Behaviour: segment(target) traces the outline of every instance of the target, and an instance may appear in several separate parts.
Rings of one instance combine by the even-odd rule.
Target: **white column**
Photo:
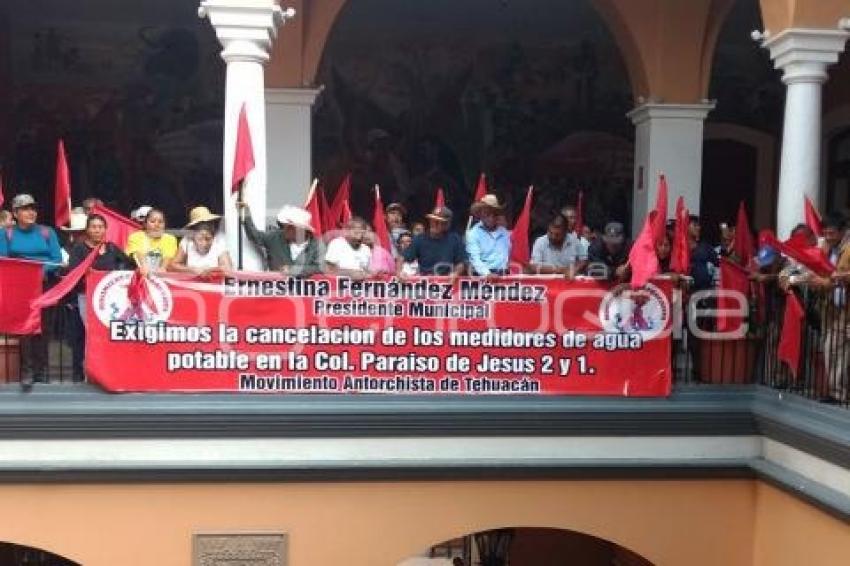
[[[235,198],[231,191],[231,183],[238,119],[241,108],[244,103],[251,135],[255,167],[244,182],[243,193],[258,227],[263,228],[266,222],[266,139],[264,73],[263,65],[268,61],[272,42],[276,35],[276,26],[294,14],[289,9],[285,14],[273,0],[203,0],[198,11],[200,17],[209,19],[223,48],[221,55],[226,63],[224,125],[223,172],[224,212],[226,237],[234,263],[237,257],[238,221]],[[262,257],[243,235],[243,268],[247,270],[263,270]]]
[[[636,127],[635,146],[632,231],[635,236],[642,227],[647,213],[655,204],[659,174],[664,173],[667,178],[669,193],[669,217],[678,196],[682,195],[689,210],[695,213],[699,213],[702,170],[703,134],[705,118],[714,107],[714,103],[694,104],[674,104],[646,103],[627,113]]]
[[[285,204],[303,206],[312,178],[312,108],[317,96],[321,93],[321,88],[267,88],[265,95],[267,128],[268,176],[267,207],[271,215]]]
[[[753,38],[762,42],[762,46],[768,49],[776,67],[783,71],[782,81],[787,85],[779,185],[777,199],[777,233],[780,238],[787,238],[795,225],[804,221],[804,194],[817,204],[821,202],[820,195],[822,104],[822,85],[827,79],[827,67],[837,61],[848,37],[847,31],[818,29],[787,29],[772,38],[769,32],[753,32]]]

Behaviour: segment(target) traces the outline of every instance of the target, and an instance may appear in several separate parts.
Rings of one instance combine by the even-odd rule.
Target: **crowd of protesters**
[[[486,194],[471,206],[465,234],[450,229],[455,216],[447,206],[437,206],[420,222],[409,222],[404,204],[394,202],[385,208],[386,231],[354,215],[336,230],[315,236],[310,212],[300,207],[285,205],[274,218],[277,226],[259,229],[248,205],[238,202],[248,243],[262,254],[267,270],[294,277],[309,277],[324,273],[360,278],[382,275],[413,276],[476,276],[491,279],[519,273],[572,278],[582,276],[627,283],[631,277],[630,246],[623,223],[611,220],[598,232],[580,223],[579,211],[570,205],[552,214],[545,233],[532,241],[526,261],[519,264],[511,261],[513,242],[503,206],[495,194]],[[42,262],[45,288],[52,286],[64,271],[79,265],[95,249],[100,250],[92,268],[105,271],[137,268],[142,275],[167,272],[186,273],[203,277],[235,269],[219,226],[221,217],[202,205],[191,210],[178,238],[167,229],[165,214],[155,207],[142,206],[130,213],[142,228],[130,235],[123,250],[106,240],[107,218],[93,211],[100,201],[88,198],[79,209],[73,210],[61,244],[55,230],[38,222],[38,207],[31,195],[19,194],[11,202],[11,212],[0,212],[5,234],[0,240],[0,255]],[[816,274],[766,243],[759,246],[747,268],[753,283],[778,292],[763,293],[763,309],[780,308],[770,302],[782,293],[797,292],[808,305],[828,303],[843,315],[815,322],[820,333],[829,386],[824,396],[829,400],[847,401],[847,370],[850,365],[850,348],[845,348],[850,327],[844,285],[850,278],[850,251],[844,218],[830,214],[823,222],[822,250],[835,269],[830,275]],[[671,271],[672,226],[655,245],[659,269],[694,292],[718,286],[720,257],[735,260],[735,226],[720,224],[720,242],[715,247],[702,240],[700,218],[690,215],[687,229],[690,267],[687,277]],[[22,385],[26,388],[45,378],[47,340],[38,335],[22,338]],[[73,380],[82,382],[86,309],[82,282],[66,305],[76,313],[70,339],[73,349]],[[794,231],[815,246],[819,242],[809,227],[803,224]],[[390,250],[381,245],[377,232],[389,233]]]

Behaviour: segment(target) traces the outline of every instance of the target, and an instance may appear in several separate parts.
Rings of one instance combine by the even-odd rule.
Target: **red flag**
[[[659,264],[654,237],[654,231],[656,211],[652,211],[647,217],[644,225],[638,237],[633,244],[629,254],[629,264],[631,268],[631,287],[636,289],[645,286],[651,277],[659,272]]]
[[[60,282],[39,296],[29,302],[29,307],[30,311],[28,324],[36,324],[35,320],[40,320],[41,314],[41,310],[55,305],[65,296],[75,288],[79,282],[86,274],[91,266],[97,258],[100,251],[101,246],[96,246],[81,263],[63,277]]]
[[[746,210],[745,203],[741,201],[738,212],[735,229],[735,238],[733,242],[733,250],[737,257],[741,266],[748,268],[753,258],[755,245],[753,239],[752,233],[749,226]]]
[[[575,231],[578,236],[582,235],[584,225],[583,216],[584,212],[583,195],[583,191],[579,190],[578,194],[576,210],[576,218]]]
[[[805,219],[806,224],[809,226],[816,236],[821,237],[822,235],[822,220],[820,215],[809,198],[804,195]]]
[[[484,173],[481,173],[479,177],[474,196],[473,197],[473,203],[481,200],[487,193],[486,181],[486,177]],[[467,227],[467,232],[471,227],[474,220],[471,214],[468,218]]]
[[[255,163],[251,135],[247,117],[246,105],[243,103],[239,114],[238,121],[236,143],[233,166],[231,188],[232,192],[237,192],[247,176],[254,169]]]
[[[125,249],[130,234],[141,229],[140,225],[134,221],[103,205],[98,204],[93,208],[93,212],[102,216],[106,219],[107,225],[106,239],[114,244],[121,249]]]
[[[143,307],[146,307],[150,313],[158,313],[156,305],[151,296],[146,277],[142,276],[140,271],[136,269],[128,285],[127,294],[131,306],[132,316],[141,320],[147,319]]]
[[[320,207],[319,192],[317,189],[318,180],[314,180],[310,188],[304,208],[311,214],[310,224],[313,229],[314,236],[319,237],[322,235],[322,211]]]
[[[824,277],[828,277],[834,272],[835,268],[828,259],[824,251],[816,246],[810,246],[808,242],[805,234],[798,234],[783,242],[780,241],[771,233],[764,232],[762,235],[765,243],[798,262],[818,275]]]
[[[31,317],[29,303],[41,294],[44,269],[41,263],[27,260],[0,258],[0,333],[22,335],[37,334],[41,333],[41,316]]]
[[[385,250],[391,250],[391,240],[384,215],[384,206],[380,194],[380,189],[377,184],[374,189],[375,193],[375,203],[373,217],[373,225],[375,233],[377,237],[377,243]]]
[[[443,187],[438,187],[436,191],[435,203],[434,206],[435,208],[440,207],[444,207],[446,204]]]
[[[481,173],[478,180],[475,193],[473,198],[473,202],[476,202],[482,199],[487,193],[486,181],[486,177],[484,173]]]
[[[674,230],[671,254],[670,269],[675,273],[687,276],[690,272],[690,248],[688,235],[689,223],[689,212],[685,206],[683,196],[679,196],[677,200],[676,207]]]
[[[750,284],[748,272],[742,267],[726,258],[720,258],[720,287],[723,291],[739,293],[748,298]],[[718,332],[731,332],[739,330],[747,317],[734,317],[721,312],[718,313],[717,328]],[[718,309],[722,311],[736,309],[741,305],[740,301],[724,294],[718,298]]]
[[[59,227],[70,225],[71,196],[70,193],[70,175],[64,145],[63,140],[59,139],[58,143],[54,195],[54,211],[55,225]]]
[[[799,367],[800,361],[802,334],[802,324],[805,314],[805,312],[797,296],[793,293],[789,292],[786,296],[786,303],[783,323],[777,351],[777,357],[780,361],[784,361],[788,365],[793,377],[796,378]]]
[[[652,222],[653,224],[652,228],[653,240],[656,243],[661,241],[665,237],[668,205],[668,188],[666,178],[662,173],[659,177],[655,211]]]
[[[510,235],[511,244],[510,259],[511,263],[518,263],[525,266],[530,260],[530,247],[529,240],[530,218],[532,205],[533,187],[529,187],[523,209],[517,217],[512,231]]]
[[[351,216],[349,201],[351,188],[351,173],[346,175],[338,188],[331,205],[328,217],[329,223],[325,225],[326,230],[331,230],[336,229],[347,222]]]
[[[327,201],[326,193],[323,186],[318,187],[320,211],[323,232],[332,228],[332,224],[329,218],[330,211],[330,207]]]

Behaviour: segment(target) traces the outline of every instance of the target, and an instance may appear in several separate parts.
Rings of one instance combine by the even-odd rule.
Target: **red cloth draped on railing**
[[[0,333],[24,335],[41,333],[41,316],[32,317],[30,311],[30,303],[41,294],[44,269],[41,263],[27,260],[0,258]]]
[[[96,259],[101,250],[101,246],[96,246],[83,261],[60,280],[60,282],[39,296],[29,302],[29,307],[30,311],[28,321],[28,325],[41,324],[34,321],[40,321],[41,314],[41,310],[58,304],[60,300],[73,290],[86,274]]]

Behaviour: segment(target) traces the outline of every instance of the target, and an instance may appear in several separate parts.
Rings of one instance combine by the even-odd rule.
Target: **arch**
[[[643,58],[642,51],[639,47],[638,40],[629,24],[627,18],[615,0],[592,0],[591,4],[606,23],[619,48],[620,53],[625,63],[632,87],[633,99],[650,96],[651,92],[646,63]]]
[[[315,2],[302,2],[303,32],[304,41],[300,55],[302,60],[300,66],[304,85],[310,85],[314,83],[318,72],[329,36],[343,9],[352,0],[316,0]],[[627,20],[616,4],[616,0],[591,0],[591,4],[602,18],[614,38],[626,67],[634,97],[649,95],[650,90],[644,61],[634,35],[628,25]],[[282,50],[275,49],[272,60],[273,64],[284,57]],[[277,86],[296,86],[291,84],[282,84]]]
[[[850,16],[846,0],[759,0],[765,27],[774,35],[785,29],[794,27],[836,29],[839,19]]]
[[[704,134],[704,141],[727,140],[754,148],[756,155],[755,188],[756,197],[752,212],[754,225],[758,227],[767,227],[772,225],[775,202],[775,180],[777,169],[776,159],[777,139],[772,135],[762,131],[737,124],[728,123],[708,122],[705,127]]]
[[[466,533],[451,540],[435,542],[425,553],[404,560],[397,566],[434,566],[460,559],[464,565],[477,563],[483,560],[482,549],[491,553],[490,560],[507,559],[509,564],[517,566],[561,564],[563,559],[569,555],[571,563],[589,563],[598,564],[615,562],[624,566],[653,566],[652,562],[638,553],[609,540],[586,533],[569,529],[531,526],[520,526]],[[422,560],[427,557],[433,560]]]
[[[709,10],[702,52],[700,91],[703,96],[707,97],[717,44],[723,26],[734,4],[738,0],[712,0],[712,9]]]

